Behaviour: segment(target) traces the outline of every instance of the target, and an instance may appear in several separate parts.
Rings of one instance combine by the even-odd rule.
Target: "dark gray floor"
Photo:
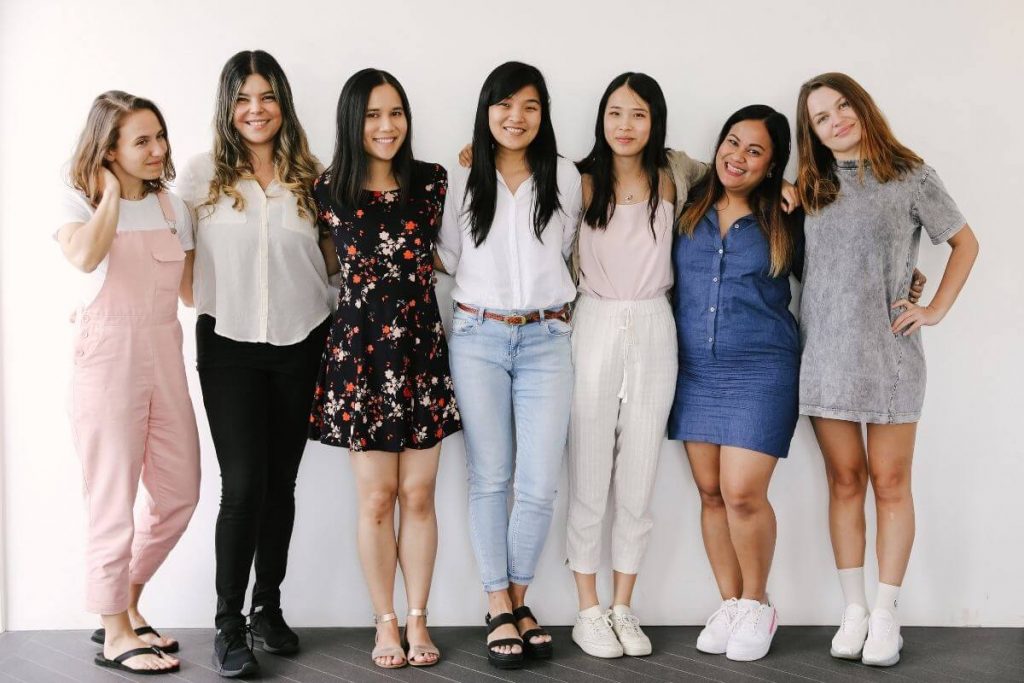
[[[264,670],[259,680],[311,683],[407,681],[440,682],[544,681],[654,683],[661,681],[781,682],[786,681],[883,681],[890,683],[913,681],[1024,681],[1024,629],[903,628],[906,643],[900,664],[890,669],[873,669],[854,662],[841,662],[829,657],[828,643],[834,629],[826,627],[784,627],[777,633],[770,655],[756,663],[738,663],[697,652],[693,645],[699,630],[695,627],[646,627],[655,651],[651,657],[600,660],[588,657],[571,643],[568,628],[551,628],[557,644],[556,656],[548,662],[532,663],[521,671],[501,672],[488,666],[483,648],[483,627],[434,628],[430,631],[444,658],[437,666],[425,669],[380,670],[368,659],[373,640],[371,629],[299,629],[304,651],[292,658],[281,658],[257,652]],[[155,679],[121,675],[94,666],[91,660],[98,647],[89,642],[87,631],[37,631],[0,634],[0,683],[96,682]],[[219,683],[223,680],[211,668],[212,631],[188,628],[173,633],[181,642],[182,671],[155,680]]]

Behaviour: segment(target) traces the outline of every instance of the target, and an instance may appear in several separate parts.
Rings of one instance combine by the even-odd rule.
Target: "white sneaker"
[[[630,606],[620,605],[615,605],[612,610],[610,616],[612,628],[621,646],[623,653],[630,656],[646,656],[651,654],[652,650],[651,642],[641,629],[639,620],[632,612]]]
[[[853,604],[847,606],[843,614],[840,626],[832,640],[830,653],[832,657],[844,659],[856,660],[861,658],[868,632],[869,615],[867,610],[859,604]]]
[[[572,631],[572,639],[585,653],[595,657],[604,658],[615,658],[622,657],[624,653],[623,648],[612,628],[611,610],[602,612],[599,606],[594,606],[578,613],[576,621]]]
[[[778,625],[777,611],[766,599],[765,603],[747,599],[738,600],[738,616],[733,626],[726,649],[726,658],[736,661],[752,661],[762,658],[768,653]]]
[[[698,637],[696,647],[699,651],[710,654],[725,654],[730,633],[737,614],[738,601],[735,597],[722,602],[720,607],[710,616]]]
[[[871,612],[868,624],[868,635],[863,648],[862,663],[873,666],[892,666],[899,661],[903,643],[899,624],[894,614],[885,609],[876,609]]]

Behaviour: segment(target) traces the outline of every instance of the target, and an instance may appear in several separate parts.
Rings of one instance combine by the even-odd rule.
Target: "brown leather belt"
[[[485,310],[483,314],[484,318],[516,326],[537,322],[541,319],[539,311],[533,311],[524,315],[502,315]],[[556,311],[544,311],[544,319],[557,319],[565,322],[569,322],[569,306],[565,305],[560,309]],[[461,310],[473,315],[479,314],[479,310],[470,306],[460,303],[456,303],[457,307]]]

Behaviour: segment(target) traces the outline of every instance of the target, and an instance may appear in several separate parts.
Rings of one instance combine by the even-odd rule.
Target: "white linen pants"
[[[660,450],[665,440],[667,419],[675,391],[678,358],[675,323],[667,297],[641,301],[601,300],[581,294],[574,312],[572,346],[575,375],[568,444],[569,456],[569,495],[567,553],[570,568],[577,573],[595,574],[600,566],[602,526],[610,493],[614,500],[611,547],[612,568],[620,573],[637,574],[653,523],[649,510]]]

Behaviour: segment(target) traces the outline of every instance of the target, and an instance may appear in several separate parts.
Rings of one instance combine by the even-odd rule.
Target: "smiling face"
[[[118,130],[118,140],[116,146],[105,154],[105,159],[109,167],[122,181],[126,178],[135,178],[142,181],[153,181],[161,178],[165,167],[168,151],[166,133],[153,111],[145,109],[127,114]]]
[[[649,105],[625,84],[617,89],[609,96],[604,113],[604,130],[605,138],[614,154],[622,156],[636,156],[641,155],[649,140],[651,131],[651,114]]]
[[[265,146],[272,143],[280,130],[282,123],[281,109],[271,84],[260,74],[251,74],[246,79],[239,92],[234,107],[232,123],[249,149]]]
[[[538,134],[542,117],[542,105],[539,92],[535,86],[529,85],[488,108],[488,121],[491,134],[498,145],[510,151],[523,151],[531,144]]]
[[[862,136],[862,123],[847,98],[837,91],[825,85],[812,91],[807,98],[808,117],[813,131],[823,145],[831,151],[837,160],[855,160],[859,158],[860,144]]]
[[[716,171],[719,179],[728,193],[742,196],[746,196],[759,185],[772,167],[772,142],[765,124],[759,120],[744,120],[736,123],[730,129],[716,152]]]
[[[406,139],[408,128],[408,120],[400,95],[395,87],[389,84],[377,85],[372,91],[368,99],[364,122],[363,146],[368,156],[374,159],[389,161],[393,159]]]

